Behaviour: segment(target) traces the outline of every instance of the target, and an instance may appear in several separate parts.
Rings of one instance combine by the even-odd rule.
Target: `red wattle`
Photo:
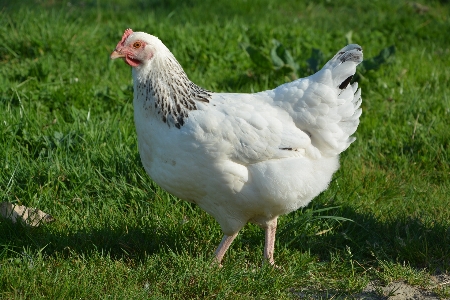
[[[131,57],[127,55],[126,57],[125,55],[125,62],[129,65],[133,67],[137,67],[140,63],[140,61],[132,58]]]

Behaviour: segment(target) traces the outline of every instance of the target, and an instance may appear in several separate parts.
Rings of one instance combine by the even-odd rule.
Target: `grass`
[[[315,4],[296,0],[274,1],[198,1],[89,1],[79,2],[30,0],[15,4],[0,2],[0,181],[0,200],[37,207],[52,214],[58,221],[35,229],[0,219],[0,298],[9,299],[125,298],[129,299],[192,298],[295,298],[299,290],[326,298],[337,295],[344,298],[361,291],[370,280],[391,281],[404,280],[413,285],[428,287],[431,274],[450,273],[450,133],[448,129],[450,110],[449,80],[450,52],[447,34],[450,29],[450,5],[445,1],[428,1],[421,6],[405,1],[319,1]],[[364,75],[360,81],[363,92],[363,113],[355,142],[341,157],[341,168],[335,175],[330,187],[304,209],[280,218],[275,258],[283,270],[261,267],[263,232],[254,225],[246,226],[228,252],[222,270],[210,267],[213,252],[221,237],[220,228],[212,218],[195,206],[177,199],[161,190],[145,173],[139,159],[133,122],[131,71],[124,63],[110,61],[108,57],[127,27],[148,32],[161,38],[173,52],[194,82],[213,91],[251,92],[272,88],[290,79],[282,74],[258,71],[241,45],[250,44],[269,54],[274,37],[284,45],[307,76],[307,61],[313,48],[321,49],[327,59],[350,40],[363,46],[366,58],[376,56],[381,49],[395,44],[396,56],[394,61]],[[450,289],[445,287],[435,290],[441,298],[450,297]]]

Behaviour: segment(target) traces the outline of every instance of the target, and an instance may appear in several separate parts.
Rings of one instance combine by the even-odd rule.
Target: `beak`
[[[116,50],[115,50],[111,53],[110,58],[113,59],[121,58],[125,57],[125,55]]]

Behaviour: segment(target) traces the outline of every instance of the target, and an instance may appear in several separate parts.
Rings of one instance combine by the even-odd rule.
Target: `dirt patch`
[[[412,286],[403,281],[398,281],[385,285],[378,281],[371,281],[362,292],[351,295],[340,295],[332,291],[311,292],[311,290],[299,292],[293,292],[301,299],[349,299],[382,300],[433,300],[450,299],[448,298],[442,298],[432,291],[438,289],[450,286],[450,275],[443,274],[431,277],[431,284],[428,285],[426,289],[415,286]]]
[[[413,299],[434,300],[438,300],[440,299],[436,294],[429,290],[424,290],[401,281],[397,282],[393,282],[385,286],[380,285],[379,283],[374,281],[375,282],[370,282],[367,286],[361,293],[354,295],[354,299],[358,299],[377,300],[381,299],[398,300]]]

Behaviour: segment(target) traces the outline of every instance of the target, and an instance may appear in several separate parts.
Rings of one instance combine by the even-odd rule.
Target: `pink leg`
[[[264,256],[265,260],[271,264],[271,265],[275,266],[274,257],[273,259],[274,251],[275,237],[277,226],[277,218],[275,218],[275,219],[268,223],[267,227],[265,229],[265,239]]]
[[[224,236],[216,251],[215,252],[215,258],[216,262],[220,265],[223,258],[226,252],[230,246],[233,241],[236,237],[238,233],[236,233],[230,236],[224,235]]]

